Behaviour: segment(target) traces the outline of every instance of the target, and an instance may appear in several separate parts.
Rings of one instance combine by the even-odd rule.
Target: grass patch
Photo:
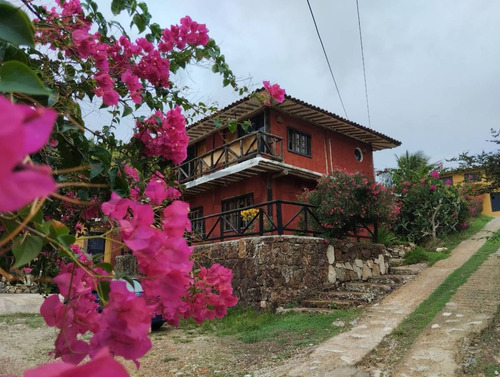
[[[479,267],[488,257],[500,247],[500,231],[496,233],[497,237],[490,238],[471,258],[460,267],[448,276],[442,284],[431,294],[429,298],[422,302],[413,313],[403,320],[399,327],[395,329],[392,333],[385,337],[377,349],[365,358],[365,362],[369,363],[369,359],[373,356],[377,358],[383,357],[388,364],[395,365],[407,351],[421,332],[445,305],[450,299],[456,291]]]
[[[344,310],[337,310],[328,314],[312,314],[291,312],[283,314],[274,314],[270,312],[260,312],[253,310],[234,309],[229,311],[228,315],[221,319],[204,322],[200,330],[203,333],[213,334],[217,336],[232,336],[244,343],[253,343],[267,341],[272,341],[280,344],[300,347],[312,344],[317,344],[339,333],[345,329],[331,324],[338,319],[347,323],[358,317],[361,313],[360,309]],[[189,321],[184,321],[180,327],[188,331],[194,324]]]
[[[423,262],[427,262],[429,266],[434,265],[437,261],[448,258],[450,256],[450,252],[461,242],[469,238],[481,230],[492,218],[484,215],[480,215],[471,222],[467,228],[457,233],[450,234],[434,241],[430,241],[422,246],[417,246],[415,250],[408,252],[405,258],[404,264],[408,265]],[[438,247],[446,247],[448,251],[439,252],[433,251]]]
[[[0,315],[0,322],[10,326],[17,325],[21,325],[26,326],[30,328],[39,328],[45,326],[45,322],[43,318],[40,314],[20,313],[13,313],[15,314]]]

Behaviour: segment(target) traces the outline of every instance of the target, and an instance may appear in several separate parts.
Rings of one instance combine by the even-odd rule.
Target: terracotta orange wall
[[[351,172],[362,171],[370,177],[374,179],[373,156],[371,146],[351,138],[311,124],[276,111],[271,111],[270,116],[270,133],[283,137],[284,162],[288,164],[326,174],[333,168],[343,168]],[[288,126],[311,135],[311,144],[312,156],[309,157],[288,151],[287,142],[288,137],[287,132]],[[358,162],[354,156],[354,151],[356,147],[360,148],[363,152],[363,162]]]
[[[184,199],[189,202],[191,208],[202,207],[204,216],[215,213],[221,212],[221,201],[233,197],[250,193],[253,193],[254,203],[266,202],[267,198],[267,182],[263,174],[240,181],[236,182],[191,196],[188,196]]]

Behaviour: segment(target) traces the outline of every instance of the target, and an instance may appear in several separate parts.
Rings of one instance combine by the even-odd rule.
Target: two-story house
[[[187,160],[179,166],[179,182],[185,185],[184,199],[190,203],[193,226],[199,240],[224,239],[255,231],[260,232],[275,229],[296,229],[290,226],[303,221],[307,213],[297,216],[298,210],[297,198],[305,188],[314,189],[317,179],[339,167],[351,172],[360,171],[374,179],[373,152],[399,146],[399,141],[293,97],[286,95],[283,103],[275,103],[267,107],[254,93],[224,108],[217,113],[188,126],[187,130],[190,140]],[[220,125],[226,118],[239,121],[250,120],[252,125],[246,131],[240,128],[234,133]],[[256,207],[245,215],[256,216],[242,216],[242,208]]]

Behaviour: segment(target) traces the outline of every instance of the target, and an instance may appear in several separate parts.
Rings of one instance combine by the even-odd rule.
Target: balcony
[[[227,143],[204,154],[181,164],[178,169],[178,181],[183,184],[194,180],[208,174],[215,172],[251,159],[257,157],[263,157],[272,160],[283,161],[283,139],[279,136],[261,131],[256,131]]]

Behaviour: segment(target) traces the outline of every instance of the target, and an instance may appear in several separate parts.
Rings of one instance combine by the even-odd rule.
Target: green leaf
[[[15,239],[12,247],[12,251],[15,257],[16,261],[13,267],[17,268],[26,264],[30,262],[38,256],[42,248],[44,243],[42,239],[38,237],[30,235],[24,235]]]
[[[125,4],[124,0],[113,0],[111,4],[111,10],[114,15],[117,15],[121,13],[125,8]]]
[[[105,167],[103,163],[90,163],[90,174],[89,178],[92,179],[97,176],[102,172],[103,172]]]
[[[51,237],[56,238],[60,236],[68,235],[69,233],[69,229],[66,225],[59,221],[55,220],[51,220],[50,223],[50,233]]]
[[[98,263],[100,264],[96,264],[95,267],[101,268],[110,273],[112,272],[113,268],[111,264],[109,263]]]
[[[14,60],[21,62],[25,64],[28,64],[28,57],[26,53],[22,50],[17,48],[12,45],[6,45],[6,46],[3,58],[3,62]]]
[[[111,155],[107,150],[99,146],[93,146],[89,151],[95,157],[100,160],[106,164],[110,164],[112,156]]]
[[[37,76],[27,65],[18,61],[7,61],[0,68],[0,92],[14,92],[35,95],[50,95],[51,93],[43,84],[41,80]]]
[[[70,235],[68,234],[66,235],[62,235],[57,237],[57,240],[64,246],[69,248],[69,246],[75,243],[76,239],[74,235]]]
[[[28,217],[31,211],[31,205],[29,205],[20,210],[18,213],[24,221],[27,217]],[[40,208],[35,214],[31,220],[32,222],[39,223],[43,220],[43,214]]]
[[[139,14],[135,14],[133,17],[131,24],[131,26],[135,24],[137,27],[140,33],[144,32],[144,31],[146,27],[146,22],[144,18],[140,15]]]
[[[122,117],[125,117],[131,114],[132,114],[133,110],[131,107],[125,104],[124,107],[123,114],[122,112]]]
[[[110,286],[110,282],[106,280],[99,280],[98,284],[97,291],[99,295],[104,302],[106,302],[109,300]]]
[[[36,230],[44,234],[45,235],[49,235],[50,231],[51,222],[42,222],[44,223],[39,223],[35,224],[35,226]]]
[[[23,45],[34,47],[34,27],[26,14],[19,8],[7,2],[2,1],[0,4],[0,38],[16,46]]]

